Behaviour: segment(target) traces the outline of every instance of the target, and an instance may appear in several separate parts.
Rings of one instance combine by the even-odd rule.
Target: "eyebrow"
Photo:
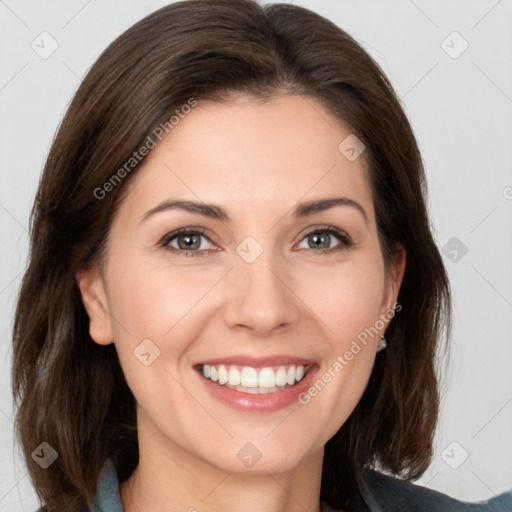
[[[148,211],[143,216],[141,222],[153,215],[165,211],[177,209],[211,218],[217,220],[225,221],[229,222],[231,219],[225,210],[221,207],[217,205],[208,203],[185,200],[166,200]],[[301,203],[294,208],[293,212],[293,216],[297,218],[303,218],[313,214],[325,211],[336,206],[347,206],[352,207],[359,211],[368,226],[368,217],[366,212],[362,206],[354,200],[346,197],[335,197],[309,201]]]

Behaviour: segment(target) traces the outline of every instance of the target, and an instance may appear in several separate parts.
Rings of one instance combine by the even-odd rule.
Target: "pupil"
[[[323,237],[325,242],[326,236],[327,235],[323,235],[315,234],[313,235],[312,236],[312,240],[313,238],[315,244],[317,244],[317,240],[318,242]],[[328,243],[326,244],[324,243],[322,248],[328,248],[329,244]],[[317,245],[315,246],[319,247],[319,245]],[[320,241],[320,245],[322,242]]]
[[[181,238],[186,241],[185,242],[186,248],[188,249],[192,248],[192,246],[198,244],[196,243],[198,242],[193,240],[198,238],[197,235],[185,235]],[[196,248],[198,247],[193,247]]]

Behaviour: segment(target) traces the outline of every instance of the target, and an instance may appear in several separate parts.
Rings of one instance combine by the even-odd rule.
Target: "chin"
[[[286,473],[299,465],[306,459],[311,457],[314,451],[305,449],[303,442],[294,443],[294,445],[271,442],[262,438],[261,441],[257,440],[241,442],[239,441],[231,442],[229,446],[218,446],[217,452],[212,456],[211,451],[202,458],[209,464],[223,471],[246,475],[262,475]],[[318,451],[323,454],[323,446]]]

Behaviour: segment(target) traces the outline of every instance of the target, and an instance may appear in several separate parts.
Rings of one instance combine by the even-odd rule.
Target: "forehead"
[[[257,213],[258,209],[275,210],[276,214],[300,201],[339,195],[349,197],[363,204],[371,219],[373,215],[373,204],[367,176],[367,167],[364,158],[349,159],[340,148],[348,137],[353,137],[350,126],[332,115],[316,99],[296,95],[274,96],[263,104],[245,96],[238,96],[226,103],[201,101],[173,127],[171,132],[153,148],[132,182],[130,197],[142,210],[169,196],[221,204]]]

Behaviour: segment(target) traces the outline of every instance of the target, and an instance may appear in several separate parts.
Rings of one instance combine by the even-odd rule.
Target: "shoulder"
[[[90,505],[89,512],[123,512],[123,509],[119,489],[119,479],[113,462],[111,459],[107,459],[104,465],[98,481],[96,493]],[[49,512],[44,507],[35,512]]]
[[[109,458],[105,464],[99,480],[96,495],[91,505],[91,512],[123,512],[120,494],[118,476],[113,461]]]
[[[410,482],[386,475],[373,470],[365,469],[362,474],[361,491],[366,502],[371,512],[379,512],[389,510],[396,512],[404,511],[411,512],[507,512],[512,511],[512,489],[485,502],[474,503],[462,502],[444,494]]]
[[[88,512],[123,512],[119,488],[119,479],[114,464],[110,458],[105,463],[99,478],[96,493],[88,509]],[[44,507],[37,510],[36,512],[50,512]],[[74,508],[72,512],[78,512]]]

